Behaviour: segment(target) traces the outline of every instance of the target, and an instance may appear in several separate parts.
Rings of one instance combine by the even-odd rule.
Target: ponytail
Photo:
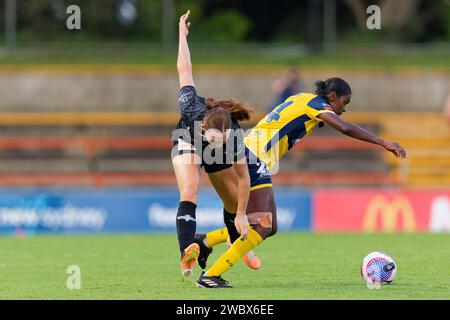
[[[320,80],[315,82],[316,90],[316,94],[320,96],[325,96],[330,92],[327,90],[326,83],[323,81]]]
[[[316,94],[320,96],[327,97],[330,92],[335,91],[337,96],[350,95],[351,95],[351,89],[348,83],[344,80],[343,79],[334,77],[335,78],[330,78],[324,81],[317,81],[315,82],[316,90]]]

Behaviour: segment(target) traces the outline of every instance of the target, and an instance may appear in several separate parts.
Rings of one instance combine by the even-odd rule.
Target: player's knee
[[[186,186],[180,190],[180,201],[191,201],[189,202],[197,203],[197,199],[198,189],[194,187],[188,186]]]
[[[264,239],[274,234],[272,230],[273,228],[272,212],[267,211],[269,212],[256,212],[248,214],[248,219],[250,224],[257,233]]]
[[[271,236],[272,227],[266,228],[263,227],[259,224],[255,224],[257,225],[251,225],[251,226],[262,238],[264,240],[269,237]]]
[[[276,224],[274,223],[272,223],[271,231],[271,235],[270,233],[269,237],[273,236],[277,233],[278,229]]]
[[[236,213],[237,209],[237,203],[231,202],[224,202],[224,208],[227,212],[232,213]]]

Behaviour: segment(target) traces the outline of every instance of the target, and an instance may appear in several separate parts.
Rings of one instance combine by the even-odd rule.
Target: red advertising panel
[[[312,220],[313,231],[326,232],[412,232],[418,231],[450,232],[450,189],[442,190],[382,190],[372,189],[368,190],[354,189],[321,189],[315,191],[313,195]]]

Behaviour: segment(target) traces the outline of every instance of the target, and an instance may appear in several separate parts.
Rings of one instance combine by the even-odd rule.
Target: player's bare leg
[[[199,245],[194,242],[195,231],[196,227],[196,220],[195,213],[197,202],[197,197],[200,178],[199,159],[197,155],[192,153],[186,153],[175,156],[172,161],[175,174],[180,194],[180,202],[176,219],[178,239],[180,248],[181,258],[181,273],[186,276],[192,275],[194,267],[199,255],[200,251]]]

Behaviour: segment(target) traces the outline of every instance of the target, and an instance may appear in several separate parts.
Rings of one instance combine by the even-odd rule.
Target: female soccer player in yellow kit
[[[263,242],[263,240],[275,234],[277,230],[276,213],[276,207],[272,190],[271,171],[282,157],[297,143],[311,133],[314,127],[322,122],[343,133],[353,138],[380,145],[400,158],[406,158],[406,152],[402,146],[394,142],[388,142],[356,125],[346,122],[340,118],[351,98],[351,89],[347,82],[339,78],[331,78],[324,81],[316,81],[316,93],[300,93],[290,97],[268,114],[254,127],[245,139],[247,162],[251,181],[249,201],[247,207],[247,216],[250,226],[247,237],[238,239],[207,271],[202,273],[197,282],[197,286],[211,288],[227,288],[232,286],[220,276],[231,268],[242,256]],[[207,238],[217,237],[216,242],[223,241],[217,230],[206,234]]]

